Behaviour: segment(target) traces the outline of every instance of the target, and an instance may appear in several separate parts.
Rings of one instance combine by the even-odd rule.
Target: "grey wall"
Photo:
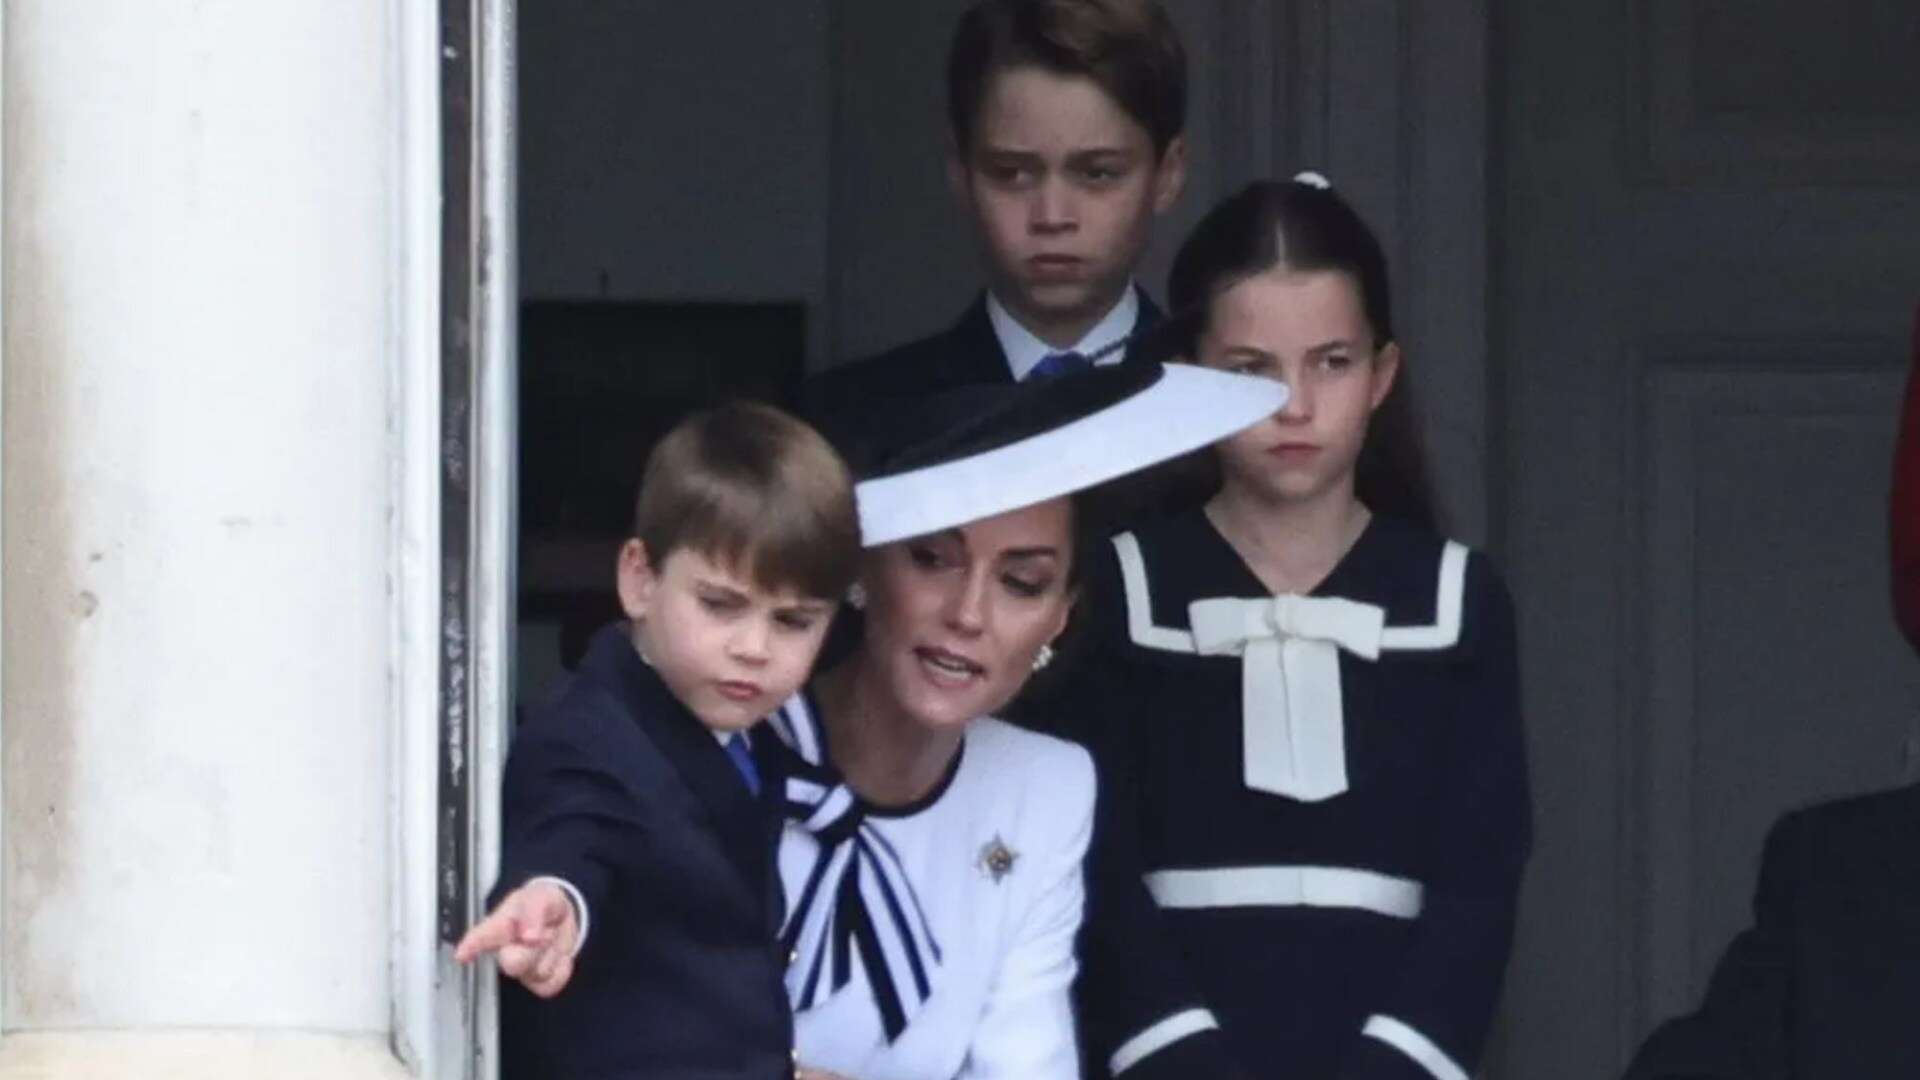
[[[819,311],[826,277],[829,158],[828,4],[823,0],[705,0],[693,4],[654,0],[545,0],[520,6],[520,172],[521,288],[525,298],[735,300],[805,299]]]
[[[830,38],[834,137],[827,320],[833,349],[828,362],[856,358],[928,332],[953,320],[978,284],[976,248],[944,180],[944,64],[947,41],[963,0],[917,0],[913,3],[861,0],[833,4],[837,18]]]

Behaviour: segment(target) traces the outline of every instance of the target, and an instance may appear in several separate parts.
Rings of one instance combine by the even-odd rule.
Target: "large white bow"
[[[1338,655],[1340,648],[1370,661],[1379,658],[1386,613],[1380,606],[1339,598],[1288,595],[1263,600],[1220,598],[1194,601],[1188,609],[1195,646],[1201,654],[1242,656],[1244,779],[1247,787],[1310,802],[1331,798],[1348,790],[1344,742],[1344,712]]]

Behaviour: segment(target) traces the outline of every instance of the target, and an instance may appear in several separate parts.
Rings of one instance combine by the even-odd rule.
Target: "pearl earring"
[[[1054,658],[1054,650],[1050,644],[1042,644],[1036,653],[1032,662],[1032,671],[1038,673],[1048,666]]]
[[[847,589],[846,600],[847,604],[856,610],[864,610],[867,603],[867,595],[862,583],[855,582]]]

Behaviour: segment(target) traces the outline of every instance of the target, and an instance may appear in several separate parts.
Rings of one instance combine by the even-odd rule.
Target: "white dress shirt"
[[[986,304],[989,320],[1005,355],[1014,381],[1022,381],[1046,356],[1069,352],[1087,356],[1132,334],[1138,319],[1140,304],[1136,286],[1130,282],[1120,299],[1078,342],[1066,349],[1057,348],[1041,340],[1019,322],[990,291],[987,296]],[[1098,360],[1101,365],[1119,362],[1122,354],[1117,351]]]

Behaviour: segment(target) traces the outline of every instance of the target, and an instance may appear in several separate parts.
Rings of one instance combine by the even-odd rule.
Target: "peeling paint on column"
[[[9,1036],[22,1030],[277,1029],[383,1032],[391,995],[394,712],[382,681],[392,609],[379,588],[392,540],[381,524],[393,451],[381,435],[396,357],[391,300],[400,251],[390,181],[401,140],[390,115],[394,15],[369,5],[208,3],[200,16],[132,4],[111,19],[89,18],[71,3],[23,0],[5,10],[5,387],[4,732],[0,734],[5,826],[0,845],[0,1002]],[[431,908],[423,895],[409,908],[416,940],[431,936]],[[433,720],[416,712],[414,730],[430,742]],[[415,804],[431,798],[431,756]],[[214,918],[218,932],[175,933]],[[411,863],[430,880],[430,849]],[[325,926],[324,934],[288,934],[292,925]]]
[[[74,603],[82,585],[67,553],[83,550],[73,533],[68,439],[74,365],[68,362],[59,250],[43,243],[39,231],[46,162],[28,50],[8,49],[4,123],[5,251],[4,423],[4,548],[4,672],[4,746],[0,748],[5,827],[0,870],[1,1009],[11,1027],[70,1012],[75,997],[58,937],[35,933],[34,920],[70,886],[66,856],[73,784],[76,655],[85,615]],[[9,44],[30,33],[9,13]]]

